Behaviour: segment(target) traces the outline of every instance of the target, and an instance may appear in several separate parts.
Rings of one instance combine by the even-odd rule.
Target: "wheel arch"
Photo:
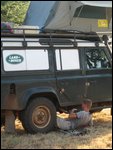
[[[45,97],[49,99],[55,106],[58,111],[59,109],[60,104],[58,96],[54,89],[50,88],[32,88],[34,89],[30,89],[25,92],[22,98],[22,109],[25,109],[29,103],[31,103],[33,99],[37,98],[38,97]]]

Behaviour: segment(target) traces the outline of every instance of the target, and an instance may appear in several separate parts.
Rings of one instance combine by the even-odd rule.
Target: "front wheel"
[[[45,98],[38,98],[36,99],[35,99],[31,102],[30,103],[25,110],[21,112],[21,120],[24,128],[27,132],[32,133],[42,132],[42,133],[51,131],[54,127],[56,123],[56,109],[54,105],[49,99]]]

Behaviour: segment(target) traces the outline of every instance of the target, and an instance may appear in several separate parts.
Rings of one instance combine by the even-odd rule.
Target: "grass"
[[[1,128],[1,149],[112,149],[112,118],[110,114],[110,109],[106,109],[98,113],[93,114],[94,126],[95,127],[90,128],[90,133],[83,136],[72,136],[66,135],[62,133],[56,132],[54,131],[47,134],[44,134],[38,133],[34,135],[29,134],[25,133],[25,132],[19,120],[16,120],[16,126],[17,134],[13,135],[7,134],[4,132],[4,127]]]

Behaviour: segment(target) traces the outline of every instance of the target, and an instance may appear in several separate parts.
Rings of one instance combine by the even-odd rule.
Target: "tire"
[[[20,119],[21,117],[22,124],[25,130],[28,132],[33,134],[38,132],[45,133],[49,132],[49,131],[53,130],[54,126],[55,128],[56,122],[56,109],[54,105],[49,99],[42,97],[34,99],[32,102],[31,101],[25,110],[21,112]]]

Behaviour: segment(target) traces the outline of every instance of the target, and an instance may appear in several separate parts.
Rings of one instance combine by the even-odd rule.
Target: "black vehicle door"
[[[112,68],[109,57],[107,52],[107,48],[103,47],[101,47],[96,48],[85,48],[85,54],[86,76],[87,80],[86,84],[87,90],[86,96],[89,98],[90,98],[94,101],[92,102],[97,102],[108,101],[112,99]]]
[[[73,105],[81,104],[81,103],[83,99],[82,99],[84,95],[85,89],[85,84],[86,80],[83,74],[82,62],[81,55],[81,50],[75,49],[56,49],[55,51],[56,67],[56,71],[57,87],[59,95],[62,105],[68,105],[66,106]]]

